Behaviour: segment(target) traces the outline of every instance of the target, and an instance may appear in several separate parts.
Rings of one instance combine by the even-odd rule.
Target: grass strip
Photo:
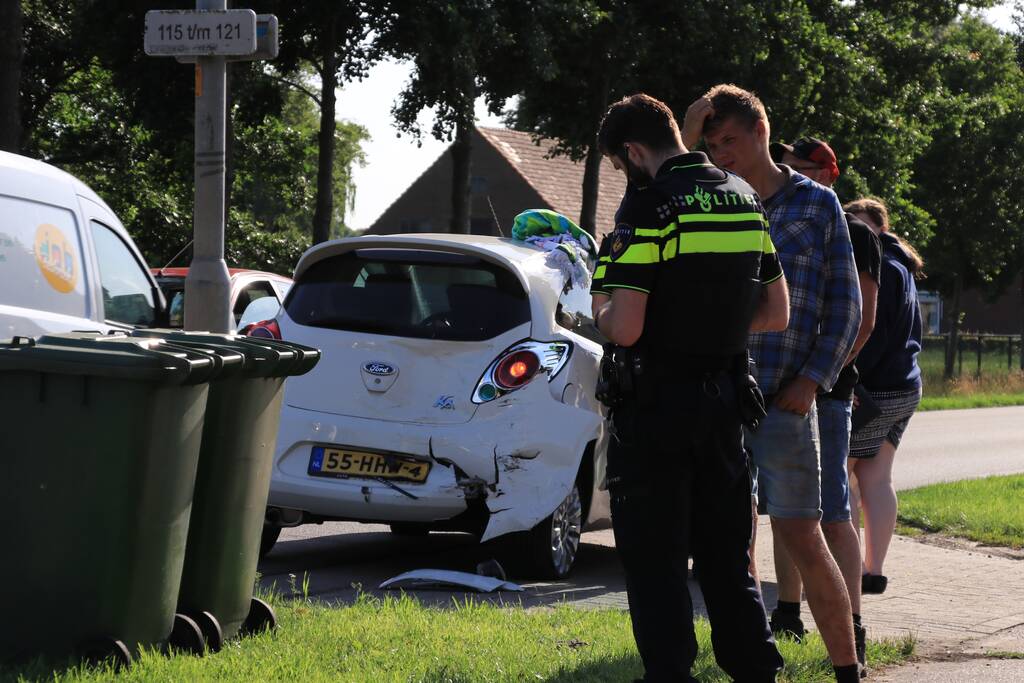
[[[977,393],[973,394],[962,394],[931,396],[923,395],[919,408],[922,411],[996,407],[1024,405],[1024,393]]]
[[[182,655],[167,657],[155,651],[144,652],[129,670],[117,673],[109,669],[76,667],[55,670],[38,662],[23,669],[0,671],[3,680],[71,682],[253,681],[452,682],[544,680],[565,683],[570,681],[617,682],[639,677],[643,671],[632,637],[628,612],[612,609],[583,609],[566,606],[530,610],[469,601],[443,609],[425,606],[409,596],[380,598],[363,595],[352,606],[334,607],[315,601],[273,599],[281,624],[276,632],[231,642],[221,652],[201,657]],[[787,666],[779,680],[798,683],[834,680],[823,643],[815,633],[799,645],[787,639],[779,644]],[[696,626],[700,652],[693,674],[701,681],[729,681],[713,662],[708,622],[700,620]],[[868,658],[873,666],[903,662],[913,653],[914,640],[908,638],[869,643]]]
[[[960,537],[987,544],[1024,549],[1024,507],[1020,503],[1024,494],[1024,475],[1007,475],[937,484],[900,492],[899,520],[903,526]]]

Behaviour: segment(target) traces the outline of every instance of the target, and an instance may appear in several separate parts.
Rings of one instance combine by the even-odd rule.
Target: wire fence
[[[971,376],[978,378],[994,375],[1008,375],[1022,370],[1021,335],[990,334],[982,333],[960,333],[955,357],[954,372],[957,377]],[[926,376],[943,377],[945,363],[945,355],[949,333],[925,335],[922,340],[922,351],[919,358],[919,363]]]

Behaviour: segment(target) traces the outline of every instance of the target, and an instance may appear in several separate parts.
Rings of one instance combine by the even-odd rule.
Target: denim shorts
[[[847,469],[847,461],[850,450],[850,438],[852,401],[820,397],[816,400],[820,438],[821,484],[822,523],[846,521],[851,520],[851,511],[849,501],[849,479]]]
[[[751,453],[751,475],[756,485],[758,510],[773,517],[785,519],[821,519],[821,488],[819,464],[819,437],[816,407],[813,406],[806,417],[771,406],[756,432],[746,432],[746,443]]]

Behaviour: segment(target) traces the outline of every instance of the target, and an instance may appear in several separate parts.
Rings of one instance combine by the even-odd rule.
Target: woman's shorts
[[[881,410],[880,414],[852,434],[849,458],[871,458],[876,455],[886,439],[896,447],[898,447],[910,420],[921,400],[921,387],[912,389],[892,391],[869,391],[870,396]]]

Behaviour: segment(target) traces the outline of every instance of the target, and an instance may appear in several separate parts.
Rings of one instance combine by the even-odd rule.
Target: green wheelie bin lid
[[[83,348],[90,349],[112,347],[128,350],[137,349],[147,349],[161,352],[182,354],[191,357],[206,357],[212,365],[211,374],[201,381],[209,381],[226,377],[242,370],[246,358],[238,351],[222,347],[199,348],[193,345],[186,345],[159,338],[148,338],[131,336],[125,332],[113,332],[105,334],[94,332],[71,332],[40,337],[38,341],[41,345]]]
[[[0,433],[0,497],[8,506],[10,522],[4,544],[7,561],[0,563],[0,584],[12,589],[4,592],[4,619],[0,620],[0,661],[33,656],[64,657],[98,641],[119,641],[127,651],[161,644],[172,636],[210,381],[226,365],[211,354],[158,341],[73,333],[32,338],[20,337],[0,343],[0,414],[5,421]]]
[[[268,345],[254,343],[249,337],[237,335],[164,329],[139,329],[132,332],[134,338],[157,338],[169,343],[202,350],[228,350],[243,357],[240,373],[246,377],[279,377],[288,375],[287,370],[298,361],[296,352],[290,349],[273,348]]]
[[[133,344],[101,346],[86,338],[45,336],[38,340],[28,337],[16,337],[9,341],[0,342],[0,371],[22,371],[82,376],[93,376],[172,384],[195,384],[209,381],[216,373],[219,364],[211,356],[180,348],[149,344]]]
[[[164,329],[138,329],[131,332],[135,337],[156,337],[172,343],[221,346],[235,350],[246,356],[243,374],[253,377],[281,377],[302,375],[312,369],[318,362],[321,354],[318,349],[291,342],[232,334],[227,334],[200,332],[184,332],[180,330]]]

